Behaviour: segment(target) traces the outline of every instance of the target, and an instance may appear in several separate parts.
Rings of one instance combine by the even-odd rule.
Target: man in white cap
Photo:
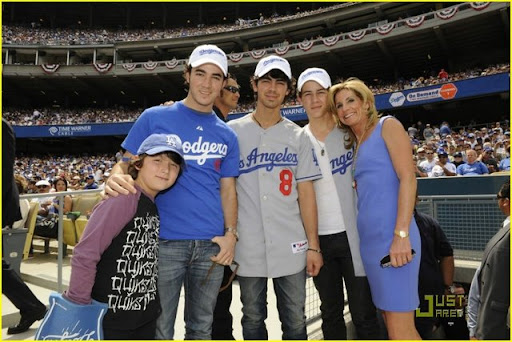
[[[312,276],[317,275],[322,265],[322,257],[317,234],[317,216],[313,180],[322,177],[314,158],[313,148],[309,139],[298,125],[281,116],[280,109],[286,98],[294,93],[294,81],[288,61],[278,56],[267,56],[258,63],[251,83],[257,102],[255,111],[228,124],[238,133],[240,149],[240,175],[237,180],[238,209],[239,213],[238,228],[240,239],[236,247],[236,258],[240,266],[238,273],[243,309],[242,327],[244,339],[266,340],[269,336],[264,322],[267,317],[267,288],[268,278],[272,278],[283,332],[282,340],[307,340],[304,308],[306,295],[305,291],[306,271]]]
[[[137,151],[143,140],[153,133],[177,134],[182,140],[186,166],[178,181],[167,191],[157,196],[156,202],[160,217],[160,244],[158,289],[160,294],[162,312],[158,319],[156,339],[172,340],[174,336],[174,326],[181,289],[185,285],[185,339],[198,340],[211,340],[211,329],[215,304],[223,276],[223,268],[215,264],[228,265],[233,262],[236,239],[237,205],[235,179],[238,175],[239,151],[236,134],[212,111],[213,103],[226,83],[227,61],[225,53],[215,45],[202,45],[195,48],[190,57],[183,76],[190,88],[187,97],[171,106],[157,106],[145,110],[137,120],[122,145],[126,151],[122,160],[115,165],[105,187],[106,193],[111,196],[135,191],[131,177],[126,174],[129,160]]]
[[[337,127],[333,115],[328,110],[328,91],[331,85],[330,76],[323,68],[308,68],[299,76],[297,86],[298,91],[297,98],[305,110],[310,123],[303,128],[312,142],[323,177],[314,183],[318,213],[318,229],[320,248],[322,252],[324,264],[317,276],[313,278],[321,300],[322,326],[324,340],[347,340],[347,332],[343,314],[345,303],[343,283],[347,290],[349,306],[358,339],[372,340],[379,339],[379,329],[375,306],[373,304],[370,290],[359,251],[359,238],[356,223],[355,193],[351,187],[352,178],[351,173],[353,158],[353,149],[345,149],[344,143],[347,133]]]

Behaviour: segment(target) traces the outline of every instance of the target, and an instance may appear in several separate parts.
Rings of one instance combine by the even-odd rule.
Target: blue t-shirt
[[[500,161],[499,168],[499,170],[504,171],[509,171],[510,169],[510,157],[508,157]]]
[[[456,170],[458,175],[477,175],[488,174],[489,172],[487,167],[482,162],[476,161],[475,163],[471,164],[469,164],[465,163],[458,166]]]
[[[181,101],[171,106],[158,106],[150,108],[144,111],[134,124],[121,146],[135,155],[140,145],[146,137],[153,133],[176,134],[181,138],[186,162],[186,166],[174,185],[169,189],[160,193],[156,198],[156,202],[160,217],[160,238],[170,240],[208,240],[216,236],[224,234],[224,220],[220,195],[220,178],[231,177],[237,177],[239,173],[239,149],[237,137],[233,130],[217,117],[214,112],[207,114],[195,111],[187,107]]]

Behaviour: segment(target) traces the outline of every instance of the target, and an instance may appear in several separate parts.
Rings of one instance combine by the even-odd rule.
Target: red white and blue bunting
[[[100,73],[106,73],[112,68],[113,64],[111,63],[93,63],[94,68]]]
[[[174,58],[170,61],[165,61],[165,65],[168,69],[172,69],[176,68],[176,66],[180,63],[175,59],[177,58]]]
[[[266,53],[266,50],[254,50],[256,51],[251,51],[250,54],[254,59],[259,59],[263,57]]]
[[[425,18],[426,17],[424,15],[416,16],[416,17],[409,18],[405,20],[406,23],[409,27],[414,28],[419,27],[424,22]]]
[[[450,19],[451,18],[457,13],[458,7],[459,6],[456,6],[452,7],[440,10],[436,12],[436,15],[440,18],[444,20]]]
[[[242,53],[232,53],[228,55],[228,58],[233,62],[238,62],[243,58],[244,54]]]
[[[150,71],[155,69],[158,65],[158,62],[149,61],[145,63],[144,62],[143,66],[145,69]]]
[[[289,50],[290,46],[288,45],[280,47],[279,47],[275,49],[275,53],[278,55],[285,55]]]
[[[60,66],[59,64],[42,64],[41,67],[43,70],[45,72],[50,74],[56,72],[57,70]]]
[[[354,41],[357,41],[361,39],[365,36],[366,32],[366,30],[365,29],[361,30],[355,31],[348,33],[349,38]]]
[[[395,23],[388,23],[390,24],[386,24],[376,27],[377,32],[382,35],[385,35],[389,33],[394,29],[395,25]]]
[[[325,46],[329,46],[329,47],[334,45],[339,41],[340,37],[340,35],[334,35],[336,36],[327,37],[322,39],[322,41]]]
[[[479,11],[484,9],[488,7],[490,3],[491,2],[471,2],[470,5],[472,8]]]
[[[122,64],[122,67],[129,72],[133,71],[136,67],[136,64],[134,63],[124,63],[126,64]]]
[[[313,44],[314,44],[313,41],[306,41],[308,40],[301,42],[296,45],[302,50],[305,51],[307,51],[312,48]]]

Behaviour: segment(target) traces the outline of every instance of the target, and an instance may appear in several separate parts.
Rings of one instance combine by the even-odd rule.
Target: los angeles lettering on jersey
[[[338,158],[331,159],[330,161],[332,172],[333,175],[337,173],[344,174],[349,166],[352,165],[353,161],[353,150],[352,150],[350,151],[349,151],[345,154],[343,154]]]
[[[199,136],[198,140],[192,143],[188,141],[184,141],[182,146],[184,151],[186,160],[196,160],[199,165],[203,165],[206,161],[206,159],[216,159],[221,158],[226,156],[228,147],[226,144],[213,142],[203,141],[203,137]]]
[[[246,159],[246,161],[240,159],[240,173],[245,173],[250,172],[256,169],[262,168],[266,168],[267,171],[272,171],[274,167],[279,166],[294,166],[298,164],[298,158],[296,153],[292,153],[288,152],[288,148],[286,147],[283,152],[276,152],[268,153],[266,152],[258,153],[258,148],[253,149],[249,154]]]

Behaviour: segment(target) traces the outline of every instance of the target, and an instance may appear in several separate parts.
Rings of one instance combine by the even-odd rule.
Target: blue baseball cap
[[[178,135],[174,134],[152,134],[145,139],[140,146],[137,152],[138,155],[144,154],[153,155],[163,152],[167,152],[168,151],[177,153],[184,161],[184,155],[181,140]]]

